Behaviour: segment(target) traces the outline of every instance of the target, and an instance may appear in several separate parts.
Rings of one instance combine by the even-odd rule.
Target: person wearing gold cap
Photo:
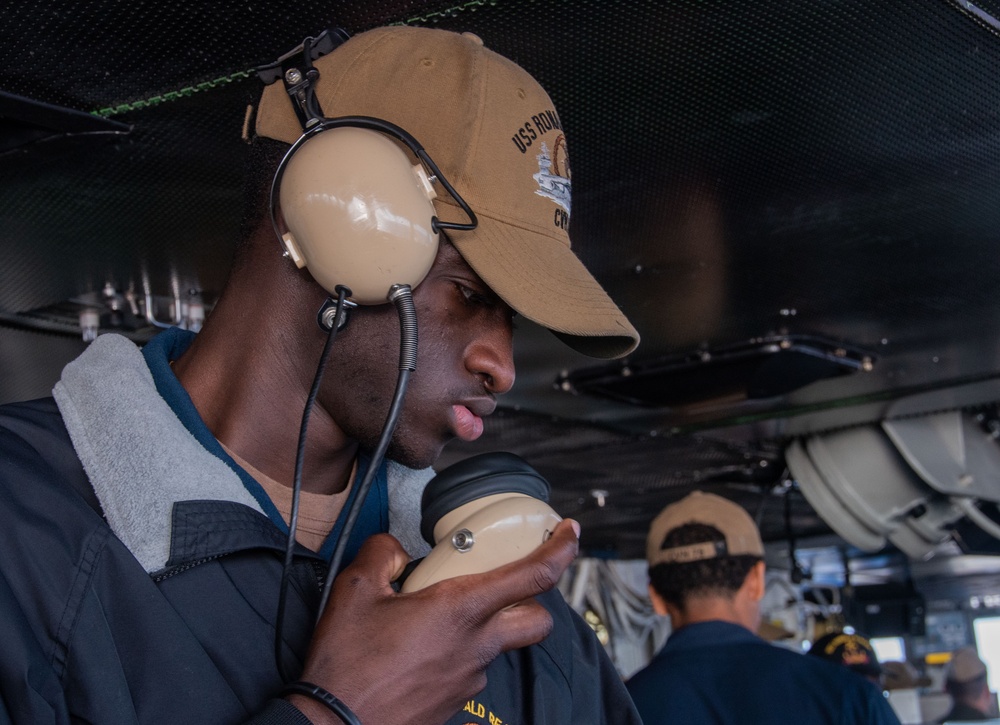
[[[834,631],[826,633],[813,641],[807,653],[811,656],[820,657],[836,664],[842,665],[864,677],[881,688],[882,667],[878,660],[877,655],[867,638],[853,632]]]
[[[301,67],[278,66],[282,82],[268,86],[243,128],[251,145],[244,230],[229,281],[200,333],[169,329],[140,349],[122,336],[102,335],[64,371],[51,399],[0,408],[0,531],[8,554],[0,565],[0,612],[5,634],[0,660],[0,721],[15,723],[477,723],[638,723],[638,718],[619,677],[591,631],[563,602],[554,586],[577,553],[579,526],[564,520],[534,552],[511,564],[402,595],[392,586],[410,562],[428,551],[420,536],[420,493],[443,446],[452,439],[474,440],[514,378],[512,343],[514,313],[532,319],[581,352],[600,357],[624,356],[639,344],[636,331],[575,256],[569,244],[570,174],[562,125],[548,95],[530,75],[471,35],[395,26],[361,33],[323,56],[304,42]],[[415,367],[382,466],[375,461],[399,372],[399,319],[385,297],[397,300],[401,284],[367,300],[361,278],[339,277],[345,259],[410,287],[420,336],[412,351]],[[344,135],[318,121],[320,107],[325,117],[373,117],[416,138],[432,162],[397,161],[369,124],[348,127],[370,135]],[[398,182],[428,210],[421,217],[384,202],[381,188]],[[329,351],[322,383],[316,370],[353,294],[359,304]],[[353,147],[364,145],[355,194],[341,174]],[[301,482],[299,526],[290,526],[295,481]],[[348,138],[331,157],[311,153],[337,137]],[[314,238],[315,229],[341,233],[328,243]],[[346,568],[327,576],[340,551]]]
[[[666,507],[651,523],[647,539],[650,596],[656,612],[671,618],[672,632],[664,646],[647,665],[626,683],[645,725],[687,724],[738,725],[782,725],[789,723],[808,725],[898,725],[898,720],[879,689],[842,667],[770,644],[756,634],[760,620],[760,603],[765,591],[764,547],[756,524],[742,507],[718,495],[697,491]]]

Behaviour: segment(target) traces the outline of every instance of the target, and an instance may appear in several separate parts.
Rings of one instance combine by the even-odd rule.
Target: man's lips
[[[488,404],[452,405],[452,417],[453,431],[458,439],[469,442],[476,440],[482,435],[484,428],[482,416],[491,414],[495,404],[491,402]]]

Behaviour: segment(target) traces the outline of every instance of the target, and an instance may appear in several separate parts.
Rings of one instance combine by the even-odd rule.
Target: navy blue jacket
[[[628,681],[627,686],[645,725],[870,725],[899,725],[899,721],[881,692],[864,678],[843,667],[770,644],[741,626],[720,620],[688,625],[673,633],[651,663]]]
[[[205,496],[172,502],[168,510],[169,552],[161,567],[147,551],[140,531],[122,535],[111,523],[122,513],[96,493],[93,451],[79,454],[69,432],[66,398],[50,399],[0,407],[0,668],[0,724],[97,723],[308,723],[298,710],[276,696],[283,684],[274,660],[273,642],[285,531],[248,496],[244,503]],[[630,723],[639,722],[623,685],[594,635],[555,591],[539,598],[556,620],[553,634],[541,644],[501,656],[487,669],[488,688],[448,721],[452,725],[499,723]],[[311,633],[327,565],[324,556],[298,547],[287,606],[283,655],[288,671],[299,672]],[[135,457],[136,478],[125,483],[142,489],[148,460],[130,451],[127,434],[117,455]],[[129,415],[162,405],[163,397],[150,398],[121,410]],[[99,382],[120,375],[118,359],[110,369],[93,378]],[[100,427],[109,410],[86,419]],[[376,505],[372,523],[385,523]],[[165,446],[175,432],[161,431]],[[133,426],[136,440],[149,433]],[[434,673],[427,673],[427,687],[434,687]],[[125,377],[110,384],[125,386]]]

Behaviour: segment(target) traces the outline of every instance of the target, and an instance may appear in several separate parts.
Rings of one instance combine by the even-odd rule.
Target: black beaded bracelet
[[[315,684],[303,681],[298,681],[286,685],[282,693],[283,695],[294,694],[300,694],[310,697],[323,704],[328,708],[347,725],[361,725],[360,720],[346,704],[327,690]]]

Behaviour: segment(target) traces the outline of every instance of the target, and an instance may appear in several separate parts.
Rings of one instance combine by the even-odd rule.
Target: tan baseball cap
[[[650,567],[663,563],[683,563],[704,560],[724,556],[747,555],[764,556],[764,547],[756,525],[747,512],[740,506],[718,495],[697,491],[664,508],[651,524],[647,540],[647,560]],[[723,534],[724,541],[710,541],[663,549],[663,544],[668,534],[680,527],[688,524],[699,524],[713,527]]]
[[[327,117],[358,115],[380,118],[400,126],[415,137],[478,216],[479,226],[474,232],[452,232],[449,238],[482,280],[521,315],[548,328],[576,350],[595,357],[610,358],[626,355],[638,346],[639,334],[569,247],[570,170],[562,124],[545,90],[521,67],[485,47],[478,36],[434,29],[401,26],[375,29],[358,35],[314,63],[321,76],[316,85],[316,96]],[[292,144],[302,132],[282,83],[266,86],[257,111],[256,134]],[[448,194],[441,189],[434,203],[440,219],[464,221],[464,215]]]
[[[945,675],[947,680],[958,683],[966,683],[982,677],[987,674],[987,667],[978,655],[977,650],[973,647],[964,647],[955,651],[946,668]]]

